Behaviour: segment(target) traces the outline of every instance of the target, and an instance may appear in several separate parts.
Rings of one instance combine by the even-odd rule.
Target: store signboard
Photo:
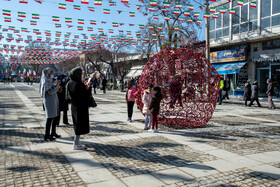
[[[236,61],[245,61],[246,59],[245,52],[245,48],[241,48],[239,49],[227,50],[223,51],[211,52],[210,55],[210,62],[213,63],[231,62]]]

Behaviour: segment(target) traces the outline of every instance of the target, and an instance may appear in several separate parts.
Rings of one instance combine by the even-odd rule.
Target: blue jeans
[[[222,89],[220,89],[219,92],[219,104],[222,104]]]
[[[149,126],[151,126],[152,119],[152,115],[150,114],[146,114],[145,117],[145,128],[147,128],[148,124],[149,121]]]

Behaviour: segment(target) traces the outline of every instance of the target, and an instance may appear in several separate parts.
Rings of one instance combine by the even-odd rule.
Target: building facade
[[[210,56],[211,62],[218,72],[218,73],[231,78],[232,82],[233,94],[241,95],[243,90],[245,81],[250,80],[251,82],[258,81],[260,88],[260,94],[265,95],[267,85],[265,81],[269,78],[273,80],[278,95],[279,97],[280,73],[280,0],[253,0],[256,2],[256,6],[251,5],[252,0],[243,0],[243,6],[238,5],[238,0],[234,0],[230,2],[227,0],[221,0],[221,1],[211,4],[210,7],[215,7],[217,12],[225,9],[227,10],[225,14],[220,13],[216,19],[210,17]],[[229,14],[230,10],[236,12],[233,14]]]

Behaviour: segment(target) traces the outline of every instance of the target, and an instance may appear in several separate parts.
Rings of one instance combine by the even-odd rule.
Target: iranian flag
[[[174,10],[174,14],[176,15],[180,15],[180,10]]]
[[[109,2],[109,6],[116,6],[116,2]]]
[[[9,30],[13,30],[14,31],[15,30],[15,26],[9,26]]]
[[[149,38],[147,37],[145,37],[145,41],[149,41]]]
[[[118,27],[118,23],[116,22],[112,22],[112,26],[114,27]]]
[[[79,35],[74,35],[75,40],[76,39],[79,39]]]
[[[177,3],[175,4],[175,8],[181,9],[182,7],[182,5]]]
[[[93,27],[87,27],[87,31],[93,31]]]
[[[216,2],[216,0],[208,0],[211,2]],[[231,0],[229,0],[229,1],[230,1]]]
[[[160,34],[160,37],[163,38],[166,36],[164,34]]]
[[[59,22],[59,17],[57,16],[52,16],[52,21],[56,21]]]
[[[37,22],[35,21],[30,21],[30,24],[33,25],[37,25]]]
[[[163,2],[164,7],[166,8],[170,8],[170,2]]]
[[[154,33],[153,32],[152,37],[156,37],[158,35]]]
[[[80,31],[84,30],[83,29],[83,27],[81,26],[77,26],[77,29]]]
[[[149,7],[149,11],[155,11],[155,8],[153,7]]]
[[[110,9],[103,9],[103,13],[106,14],[110,14]]]
[[[199,24],[201,24],[202,20],[200,19],[198,19],[197,22]]]
[[[21,32],[28,32],[28,29],[26,28],[21,28]]]
[[[188,5],[188,7],[191,11],[192,10],[194,9],[193,6],[193,5]]]
[[[51,34],[51,31],[49,30],[45,30],[45,32],[44,32],[46,35]]]
[[[165,16],[164,19],[165,21],[169,21],[170,19],[170,17],[169,16]]]
[[[76,10],[81,10],[81,7],[78,5],[73,5],[73,8]]]
[[[8,17],[4,17],[4,22],[11,22],[11,18]]]
[[[103,31],[104,33],[103,28],[98,28],[98,32],[103,33]]]
[[[95,10],[95,8],[93,7],[88,7],[88,10],[94,12]]]
[[[61,28],[61,24],[55,24],[55,28]]]
[[[72,23],[72,18],[65,18],[65,22],[68,23]]]
[[[210,11],[211,13],[215,13],[216,12],[216,8],[214,7],[210,7]]]
[[[94,3],[94,5],[102,5],[102,0],[95,0]]]
[[[189,18],[188,21],[188,23],[193,23],[193,19]]]
[[[194,15],[194,17],[199,17],[199,12],[195,12]]]
[[[144,29],[146,27],[143,25],[139,25],[139,29]]]
[[[252,1],[250,4],[250,7],[256,8],[256,1]]]
[[[9,10],[2,10],[2,14],[6,16],[11,16],[11,11]]]
[[[229,14],[235,14],[235,9],[230,9]]]
[[[66,4],[59,3],[59,9],[64,9],[65,11],[66,7]]]
[[[157,38],[153,38],[153,41],[157,41]]]
[[[94,20],[90,20],[90,24],[95,25],[96,25],[96,21]]]
[[[149,25],[148,28],[149,30],[153,30],[154,29],[153,25]]]
[[[109,33],[114,33],[114,30],[113,29],[109,29]]]
[[[131,31],[127,31],[127,35],[131,35]]]
[[[35,0],[35,2],[42,4],[42,0]]]
[[[210,19],[210,14],[209,13],[205,13],[203,17],[208,19],[209,17]]]
[[[129,0],[121,0],[121,3],[129,3]]]
[[[190,12],[188,11],[184,11],[184,16],[190,16]]]
[[[163,26],[158,26],[157,30],[158,29],[159,30],[163,30]]]
[[[157,1],[153,0],[150,0],[150,6],[157,6]]]
[[[74,0],[64,0],[67,2],[74,2]]]
[[[81,0],[81,3],[84,4],[89,4],[89,0]]]
[[[18,12],[18,17],[26,18],[26,12]]]
[[[69,28],[73,27],[73,25],[67,24],[68,29]]]
[[[131,17],[135,17],[135,12],[129,12],[129,16]]]
[[[226,8],[220,8],[220,9],[219,13],[224,14],[225,14],[226,10]]]
[[[39,14],[32,14],[32,19],[39,19],[39,17],[40,19]]]
[[[141,5],[137,5],[136,4],[137,10],[141,10],[139,9],[143,6]]]
[[[28,2],[28,0],[19,0],[19,3],[23,3],[27,4]]]
[[[159,16],[157,15],[153,15],[153,19],[159,19]]]
[[[212,18],[217,19],[218,18],[218,14],[214,14],[213,13]]]
[[[178,20],[182,22],[184,21],[182,17],[179,17]]]
[[[33,33],[37,33],[36,34],[40,33],[39,30],[40,29],[33,29]]]
[[[140,32],[136,32],[136,36],[140,36],[141,35]]]
[[[174,29],[175,31],[179,31],[179,27],[175,27]]]
[[[78,19],[78,24],[84,24],[84,19]]]
[[[37,36],[37,40],[40,40],[41,42],[42,38],[41,36]]]
[[[243,6],[243,2],[244,4],[243,0],[238,0],[238,4],[239,6]]]

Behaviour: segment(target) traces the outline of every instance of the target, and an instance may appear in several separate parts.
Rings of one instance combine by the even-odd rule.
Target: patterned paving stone
[[[280,136],[280,127],[278,126],[276,127],[263,127],[251,129],[254,131],[266,133],[273,135],[277,135]]]
[[[254,115],[253,114],[249,115],[244,115],[246,116],[259,118],[264,119],[271,120],[280,121],[280,116],[279,115],[269,114],[258,114]]]
[[[12,185],[13,186],[85,186],[85,185],[78,175],[74,171],[74,170],[66,159],[61,152],[57,149],[50,149],[46,150],[34,151],[16,152],[11,154],[1,153],[0,162],[0,179],[1,185],[6,186]]]
[[[124,177],[136,175],[141,174],[145,174],[162,170],[177,167],[183,167],[188,165],[195,164],[200,165],[200,162],[207,161],[215,160],[215,157],[207,154],[202,154],[202,152],[196,151],[187,146],[183,145],[177,143],[160,136],[156,137],[152,137],[144,139],[138,138],[140,139],[127,140],[115,142],[111,142],[110,144],[87,144],[88,149],[90,154],[96,159],[105,167],[111,171],[115,176],[120,177]]]

